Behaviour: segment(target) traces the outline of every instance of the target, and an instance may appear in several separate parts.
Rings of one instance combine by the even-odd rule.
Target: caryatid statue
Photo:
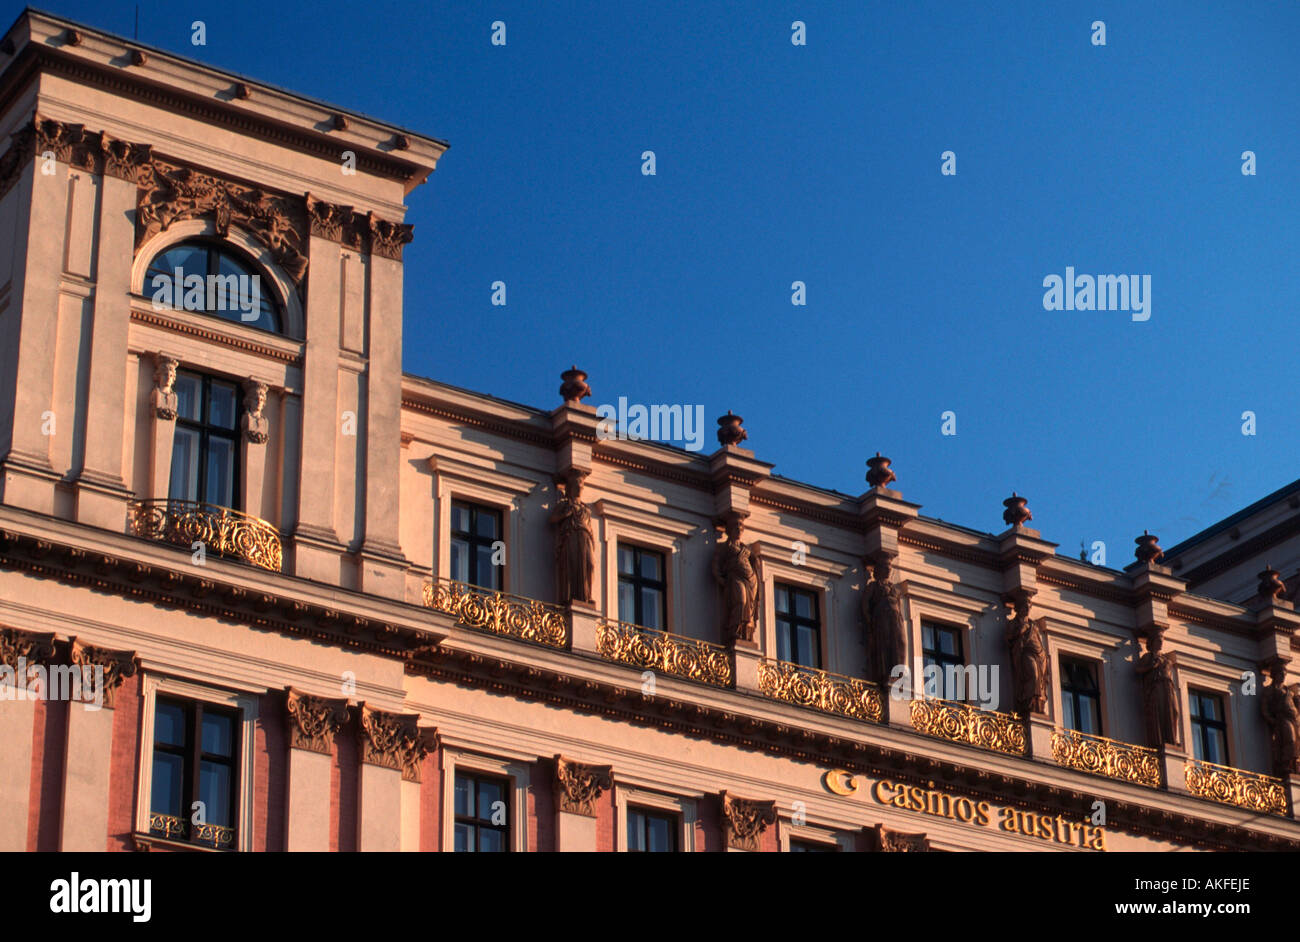
[[[891,683],[891,675],[895,667],[906,664],[907,632],[902,614],[901,595],[891,576],[892,562],[890,555],[880,554],[872,560],[872,578],[864,588],[861,605],[863,619],[866,627],[869,658],[868,670],[876,682],[883,685]]]
[[[164,354],[157,354],[154,358],[155,363],[154,376],[154,387],[151,392],[151,403],[158,418],[167,421],[173,421],[177,418],[178,398],[175,388],[179,363],[176,359]]]
[[[1300,774],[1300,685],[1289,685],[1285,684],[1286,672],[1286,661],[1277,657],[1268,667],[1272,683],[1262,688],[1260,702],[1261,712],[1270,730],[1274,768],[1277,775]]]
[[[591,525],[591,514],[581,497],[583,481],[588,472],[574,468],[568,470],[559,482],[561,493],[550,519],[551,523],[556,526],[556,554],[557,598],[562,605],[571,601],[594,602],[593,583],[595,559],[595,541]]]
[[[759,603],[761,588],[761,563],[757,550],[743,540],[743,516],[737,513],[729,513],[722,523],[727,539],[716,546],[712,562],[712,573],[722,593],[722,636],[729,642],[738,640],[753,641],[757,632]]]
[[[1148,743],[1152,746],[1181,745],[1181,716],[1179,696],[1173,673],[1175,661],[1173,655],[1161,653],[1163,642],[1161,631],[1153,631],[1145,636],[1147,651],[1137,662],[1136,669],[1141,682]]]
[[[244,413],[241,420],[242,429],[247,440],[254,444],[266,444],[269,436],[269,422],[264,414],[268,393],[267,384],[251,378],[244,384]]]
[[[1004,602],[1008,608],[1008,623],[1006,639],[1010,647],[1010,658],[1014,681],[1014,710],[1023,716],[1031,713],[1042,714],[1047,713],[1048,692],[1050,685],[1050,663],[1047,652],[1045,619],[1030,619],[1030,598],[1027,593],[1018,592]]]

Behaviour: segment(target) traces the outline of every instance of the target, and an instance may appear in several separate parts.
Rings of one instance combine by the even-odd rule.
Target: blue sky
[[[1003,497],[1027,494],[1037,528],[1074,556],[1081,540],[1105,540],[1109,566],[1130,563],[1134,536],[1149,527],[1166,547],[1299,476],[1294,324],[1300,292],[1296,169],[1300,162],[1300,3],[1074,3],[576,2],[162,3],[140,3],[141,41],[382,118],[452,143],[436,174],[408,200],[417,238],[406,250],[405,370],[545,408],[558,404],[558,373],[574,361],[592,374],[593,402],[702,403],[709,422],[729,408],[745,416],[752,448],[784,475],[856,495],[864,490],[865,459],[879,450],[893,458],[901,492],[931,516],[998,533]],[[1117,311],[1044,311],[1044,276],[1078,273],[1151,275],[1152,317],[1142,324]],[[43,8],[130,36],[135,4],[49,0]],[[191,47],[189,23],[206,21],[208,45]],[[491,306],[491,283],[506,282],[508,306]],[[493,20],[506,22],[506,46],[489,43]],[[792,21],[806,23],[807,46],[790,44]],[[807,306],[791,305],[793,281],[807,283]],[[957,175],[940,175],[943,151],[956,152]],[[656,152],[656,176],[641,175],[642,151]],[[1242,175],[1242,151],[1256,152],[1257,176]],[[1106,46],[1091,45],[1092,21],[1105,21]],[[956,413],[957,435],[941,435],[941,413]],[[1241,434],[1244,411],[1257,414],[1257,435]]]

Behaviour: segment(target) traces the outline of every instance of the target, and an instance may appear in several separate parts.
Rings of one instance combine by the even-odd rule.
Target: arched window
[[[144,293],[158,309],[183,310],[214,316],[276,333],[282,332],[280,310],[270,279],[263,277],[247,257],[223,244],[210,241],[187,241],[170,247],[157,255],[150,264],[145,276]]]

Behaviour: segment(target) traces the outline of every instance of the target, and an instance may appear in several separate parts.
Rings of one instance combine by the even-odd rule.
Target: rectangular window
[[[779,660],[815,669],[821,668],[821,653],[819,606],[818,593],[782,583],[775,583],[775,594],[777,656]]]
[[[666,630],[665,604],[666,592],[664,554],[619,543],[618,548],[618,588],[619,620],[651,629]]]
[[[181,371],[176,378],[177,407],[168,498],[174,500],[206,503],[235,510],[239,496],[239,426],[241,397],[238,385],[204,375]]]
[[[924,667],[934,666],[938,668],[935,694],[942,699],[959,699],[956,684],[957,679],[949,668],[964,669],[965,660],[960,629],[927,623],[922,623],[922,650]],[[926,691],[930,693],[930,688],[926,686]]]
[[[454,782],[454,852],[508,852],[511,846],[509,813],[510,781],[505,779],[457,771]]]
[[[792,839],[789,843],[789,852],[838,852],[842,850],[838,844],[829,844],[811,841],[797,840]]]
[[[235,839],[234,817],[238,808],[237,773],[239,726],[238,711],[198,702],[159,696],[155,706],[150,805],[150,834],[215,847],[231,847]]]
[[[1222,765],[1229,765],[1223,697],[1213,693],[1191,690],[1189,694],[1194,758]]]
[[[1102,736],[1100,706],[1100,693],[1097,680],[1096,665],[1091,662],[1073,659],[1062,659],[1061,664],[1061,684],[1063,717],[1065,728],[1093,735]]]
[[[452,580],[495,591],[502,590],[502,565],[494,565],[497,544],[501,541],[502,515],[499,510],[465,502],[453,501],[451,511],[450,566]]]
[[[667,813],[634,807],[629,807],[627,813],[628,839],[628,852],[677,852],[677,836],[680,825],[678,817]]]

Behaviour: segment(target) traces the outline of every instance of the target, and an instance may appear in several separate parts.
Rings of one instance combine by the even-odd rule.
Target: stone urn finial
[[[1163,551],[1158,544],[1158,537],[1145,530],[1143,534],[1135,539],[1137,546],[1135,556],[1138,561],[1147,564],[1159,563],[1163,556]]]
[[[743,418],[728,410],[727,414],[718,418],[717,422],[719,426],[717,433],[719,443],[724,446],[737,445],[748,438],[747,432],[742,426]]]
[[[1285,583],[1280,574],[1267,564],[1265,570],[1258,574],[1259,584],[1258,591],[1261,599],[1284,599],[1286,592]]]
[[[1010,526],[1020,526],[1034,518],[1027,506],[1027,498],[1019,496],[1014,490],[1012,496],[1002,502],[1006,509],[1003,515],[1004,522]]]
[[[866,481],[872,488],[879,487],[885,487],[897,480],[895,473],[891,470],[891,460],[877,452],[875,456],[866,462],[869,467],[866,477]]]
[[[559,392],[566,404],[573,405],[579,404],[581,399],[591,396],[592,392],[587,380],[588,374],[573,365],[570,369],[565,371],[561,374],[562,382]]]

